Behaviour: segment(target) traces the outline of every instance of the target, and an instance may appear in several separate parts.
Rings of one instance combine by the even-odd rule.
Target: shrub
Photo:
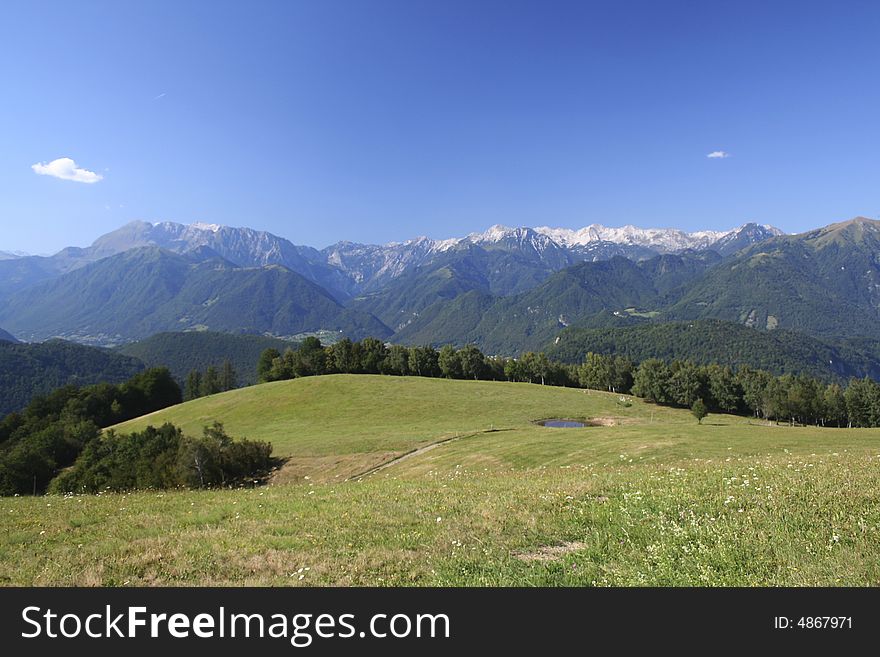
[[[273,464],[271,443],[233,439],[225,433],[222,424],[216,423],[203,429],[203,436],[196,438],[184,435],[180,428],[168,423],[156,428],[151,426],[140,432],[121,436],[111,432],[88,444],[73,466],[54,479],[49,488],[50,492],[61,493],[76,492],[121,491],[139,489],[165,489],[179,487],[201,488],[234,485],[266,474]]]

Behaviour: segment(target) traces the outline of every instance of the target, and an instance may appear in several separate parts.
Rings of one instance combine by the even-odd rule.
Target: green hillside
[[[546,350],[549,357],[563,362],[580,363],[589,352],[624,356],[636,362],[652,358],[689,360],[701,364],[719,363],[733,367],[747,365],[779,374],[789,373],[804,374],[823,380],[847,379],[851,377],[880,377],[880,359],[852,346],[835,345],[801,334],[786,330],[760,331],[738,323],[715,320],[697,320],[689,322],[644,323],[636,326],[621,326],[597,328],[593,326],[577,326],[562,330]]]
[[[61,274],[70,263],[65,256],[66,252],[77,249],[66,249],[54,257],[34,256],[10,259],[0,260],[0,300],[4,301],[14,293],[28,287],[53,278]]]
[[[784,328],[829,338],[867,337],[880,340],[880,271],[877,266],[877,255],[880,251],[880,222],[860,217],[849,221],[835,224],[803,234],[779,236],[754,245],[714,268],[692,285],[678,302],[669,309],[665,316],[670,319],[688,319],[711,318],[733,321],[762,329]]]
[[[272,440],[290,459],[270,486],[232,490],[147,492],[47,498],[5,498],[0,523],[0,582],[27,585],[726,585],[871,585],[880,577],[880,505],[876,493],[876,461],[880,448],[880,431],[758,425],[744,418],[711,415],[699,426],[690,414],[608,394],[522,384],[338,375],[256,386],[186,403],[119,428],[172,419],[193,430],[209,419],[222,419],[233,435]],[[551,429],[531,422],[552,415],[598,419],[602,424],[578,429]],[[390,467],[346,482],[347,475],[381,462]],[[390,460],[420,446],[426,448],[396,462]]]
[[[439,302],[450,301],[466,293],[477,293],[482,295],[502,297],[530,290],[548,278],[553,272],[569,263],[560,261],[554,269],[544,262],[531,259],[519,254],[470,246],[469,248],[458,248],[439,256],[429,264],[412,269],[392,281],[382,290],[355,300],[350,306],[373,314],[395,330],[400,330],[422,315],[426,309]]]
[[[161,333],[140,341],[119,346],[115,351],[139,359],[148,367],[167,366],[174,377],[183,381],[191,370],[203,371],[212,366],[219,369],[227,359],[235,369],[239,385],[249,385],[257,382],[256,363],[264,349],[273,348],[281,352],[290,347],[296,347],[295,343],[270,337],[255,335],[241,335],[203,331]]]
[[[466,305],[457,298],[435,303],[394,336],[395,340],[407,344],[448,343],[460,346],[473,342],[488,353],[512,355],[543,347],[562,328],[595,315],[632,308],[656,311],[677,297],[678,291],[687,281],[691,281],[718,261],[717,254],[690,254],[666,255],[637,263],[622,257],[615,257],[608,261],[584,262],[555,273],[541,284],[522,294],[494,299],[483,295],[478,304],[474,296]]]
[[[429,307],[438,302],[451,300],[470,292],[489,294],[489,283],[480,272],[472,269],[464,262],[459,261],[446,264],[416,268],[391,282],[388,287],[379,292],[356,299],[350,306],[373,314],[387,325],[397,330],[403,329]]]
[[[497,298],[473,289],[450,300],[435,302],[420,312],[418,316],[404,326],[394,335],[393,340],[398,343],[411,345],[428,344],[450,344],[462,346],[472,340],[468,339],[474,328],[478,326],[485,314],[493,308]]]
[[[57,388],[70,384],[82,386],[100,383],[121,383],[144,369],[143,361],[131,356],[60,340],[51,340],[43,343],[29,344],[0,341],[0,416],[24,408],[34,396],[48,393]]]

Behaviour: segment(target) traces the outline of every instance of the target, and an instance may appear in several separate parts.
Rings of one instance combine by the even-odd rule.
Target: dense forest
[[[116,347],[115,351],[138,359],[148,367],[166,366],[179,382],[184,382],[193,369],[203,373],[209,368],[221,369],[228,360],[236,373],[238,385],[250,385],[257,382],[255,363],[266,348],[285,349],[292,343],[276,338],[258,335],[233,334],[205,331],[159,333],[144,340]]]
[[[0,334],[0,416],[24,409],[34,396],[47,394],[64,385],[87,386],[102,383],[119,384],[147,368],[166,367],[182,387],[195,373],[203,385],[187,398],[196,397],[255,383],[257,379],[255,364],[260,354],[267,348],[284,349],[294,343],[275,338],[253,335],[237,335],[208,332],[159,333],[145,340],[109,350],[56,339],[32,344],[5,341]]]
[[[139,359],[107,350],[60,340],[51,340],[43,343],[29,344],[0,341],[0,417],[13,411],[22,410],[35,395],[46,394],[62,386],[69,385],[85,386],[101,383],[117,384],[123,382],[144,369],[144,365]]]
[[[44,491],[54,476],[62,469],[72,464],[87,445],[98,437],[102,428],[179,403],[182,399],[180,388],[166,368],[155,368],[138,374],[124,383],[116,385],[104,383],[88,387],[64,386],[45,396],[38,396],[20,413],[12,413],[0,421],[0,494],[6,495]]]
[[[775,375],[767,371],[746,366],[737,369],[717,364],[697,364],[690,361],[649,358],[637,363],[622,356],[588,353],[581,364],[567,364],[552,360],[543,352],[526,352],[521,358],[487,357],[473,344],[459,350],[447,345],[438,350],[430,346],[408,348],[398,345],[387,346],[380,340],[369,338],[359,342],[343,340],[325,348],[316,338],[307,338],[297,350],[289,349],[282,354],[273,349],[265,350],[257,364],[262,382],[333,373],[356,373],[422,376],[460,379],[503,380],[595,389],[640,397],[650,402],[687,408],[702,407],[715,412],[750,414],[770,421],[840,427],[880,427],[880,385],[868,377],[851,379],[847,385],[827,383],[806,375]]]
[[[723,363],[735,366],[746,365],[778,374],[804,374],[830,382],[865,377],[880,378],[880,358],[870,352],[878,346],[870,340],[850,344],[836,345],[803,334],[785,330],[761,331],[733,322],[717,320],[697,320],[686,322],[644,323],[633,326],[619,326],[615,328],[571,327],[561,331],[557,339],[546,350],[550,358],[568,363],[580,363],[589,352],[623,356],[637,362],[650,358],[660,358],[666,360],[689,360],[700,364]]]

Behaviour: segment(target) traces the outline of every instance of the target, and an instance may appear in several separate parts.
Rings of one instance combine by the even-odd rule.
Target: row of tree
[[[730,367],[718,365],[699,366],[686,361],[675,361],[668,363],[658,359],[646,359],[635,369],[631,393],[652,402],[692,408],[696,401],[701,400],[712,410],[730,413],[750,413],[756,417],[779,422],[833,426],[865,427],[880,426],[880,385],[870,379],[853,379],[845,388],[838,383],[825,384],[813,377],[787,374],[778,377],[765,371],[743,366],[734,372]]]
[[[526,353],[520,360],[498,357],[487,357],[473,344],[458,350],[448,345],[438,350],[431,346],[406,347],[399,345],[388,346],[378,339],[367,338],[359,342],[344,339],[325,348],[317,338],[308,337],[295,349],[287,349],[283,354],[274,348],[263,351],[258,363],[258,375],[261,382],[284,380],[299,377],[334,373],[408,375],[416,376],[484,380],[517,380],[562,385],[570,385],[571,366],[550,362],[544,353]]]
[[[235,389],[238,385],[238,379],[236,371],[231,361],[227,358],[220,369],[209,365],[204,372],[197,369],[191,370],[187,376],[184,391],[184,400],[188,401],[210,395]]]
[[[473,344],[457,350],[447,345],[438,350],[431,346],[406,347],[386,344],[372,337],[356,343],[345,339],[325,348],[317,338],[308,338],[296,349],[287,349],[283,354],[274,349],[266,349],[259,358],[258,373],[261,382],[324,374],[345,373],[386,374],[485,380],[502,380],[587,388],[637,396],[654,403],[690,408],[699,400],[706,410],[729,413],[747,413],[770,421],[829,426],[871,427],[880,426],[880,384],[869,378],[851,380],[848,385],[827,384],[806,375],[774,375],[766,371],[743,366],[734,371],[731,367],[717,364],[699,365],[683,360],[668,362],[653,357],[637,364],[625,357],[588,353],[580,365],[570,365],[552,361],[543,353],[527,352],[518,359],[486,356]]]

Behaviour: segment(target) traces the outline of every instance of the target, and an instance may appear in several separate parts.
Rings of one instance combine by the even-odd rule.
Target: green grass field
[[[195,433],[212,420],[221,420],[232,435],[271,441],[287,462],[269,486],[237,490],[152,492],[63,497],[1,499],[0,583],[30,585],[874,585],[880,583],[880,431],[768,426],[739,417],[711,415],[699,426],[689,412],[649,405],[630,397],[535,385],[374,376],[335,375],[261,385],[190,402],[116,427],[119,432],[169,420]],[[595,419],[603,424],[577,429],[539,427],[533,421],[552,417]],[[368,476],[356,475],[387,462],[392,464]]]

